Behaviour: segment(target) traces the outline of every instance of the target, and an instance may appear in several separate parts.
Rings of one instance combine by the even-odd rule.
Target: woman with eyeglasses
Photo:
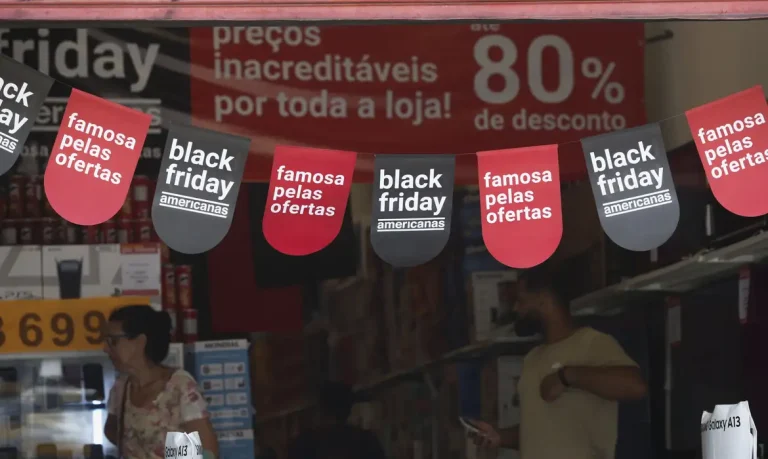
[[[166,367],[161,364],[169,352],[171,323],[168,313],[156,311],[149,306],[138,305],[119,308],[110,315],[105,338],[105,351],[120,374],[110,392],[108,407],[109,414],[105,427],[105,436],[118,447],[122,459],[161,459],[165,457],[165,440],[167,432],[198,432],[206,457],[218,455],[217,439],[209,419],[206,404],[193,377],[187,371]]]

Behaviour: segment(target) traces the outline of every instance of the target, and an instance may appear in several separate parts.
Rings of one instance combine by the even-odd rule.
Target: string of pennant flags
[[[52,208],[66,221],[85,226],[101,224],[114,216],[125,202],[152,116],[72,88],[44,176],[44,190]],[[212,249],[226,236],[231,224],[249,150],[250,139],[188,125],[173,124],[169,127],[150,218],[157,234],[171,249],[193,255]],[[653,123],[580,140],[600,222],[607,236],[618,245],[631,251],[649,251],[669,240],[679,223],[679,204],[659,124]],[[476,152],[483,238],[490,255],[512,268],[528,268],[545,262],[559,246],[563,229],[557,144]],[[397,268],[423,264],[439,254],[450,237],[456,155],[376,154],[375,158],[370,241],[377,255]],[[329,245],[340,231],[351,188],[358,153],[296,146],[278,146],[275,150],[263,225],[264,238],[278,251],[293,256],[309,255]],[[729,211],[749,218],[768,214],[768,200],[762,198],[768,179],[768,141],[767,106],[762,87],[757,86],[685,112],[687,120],[714,197]],[[14,167],[54,79],[5,56],[0,56],[0,175]]]

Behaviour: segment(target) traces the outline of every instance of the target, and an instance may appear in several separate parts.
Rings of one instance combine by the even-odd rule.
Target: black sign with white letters
[[[424,263],[432,259],[442,251],[450,236],[453,195],[455,160],[453,155],[375,155],[375,172],[371,222],[371,244],[378,256],[395,267],[410,267]]]
[[[189,126],[172,125],[169,130],[152,207],[152,220],[158,236],[171,248],[179,252],[189,254],[202,253],[214,247],[226,236],[232,221],[250,144],[250,139]]]
[[[54,80],[48,76],[5,56],[0,55],[0,176],[12,168],[19,157],[39,111],[45,99],[53,84]]]
[[[669,239],[676,229],[679,218],[679,204],[659,125],[654,123],[635,128],[588,138],[581,141],[591,185],[602,227],[613,242],[626,249],[634,251],[647,251],[657,248]]]

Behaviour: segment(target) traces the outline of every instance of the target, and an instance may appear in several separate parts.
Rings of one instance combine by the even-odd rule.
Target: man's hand
[[[469,434],[476,444],[481,447],[492,448],[498,448],[501,442],[501,437],[494,427],[484,421],[474,420],[468,421],[480,431],[476,433],[472,432]]]
[[[543,379],[540,385],[540,394],[543,400],[547,402],[552,402],[558,399],[565,390],[565,386],[563,385],[556,370],[555,372],[551,373]]]

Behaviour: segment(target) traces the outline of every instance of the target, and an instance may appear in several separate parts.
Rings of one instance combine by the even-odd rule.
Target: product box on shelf
[[[68,245],[46,246],[42,247],[43,273],[43,294],[45,299],[68,299],[94,297],[115,296],[120,294],[122,283],[120,276],[120,255],[119,244],[99,244],[97,245]]]
[[[250,386],[248,341],[244,340],[222,340],[218,341],[203,341],[185,345],[185,367],[194,376],[207,403],[213,426],[219,441],[219,457],[224,459],[254,456],[254,440]]]
[[[380,367],[388,363],[391,371],[407,368],[430,361],[447,352],[446,342],[443,333],[444,316],[439,306],[442,302],[441,276],[438,263],[429,263],[420,267],[407,270],[385,270],[383,280],[383,289],[376,313],[377,321],[370,326],[370,333],[381,333],[383,343],[371,342],[374,350],[381,346],[386,348],[386,362],[381,358]],[[376,353],[383,354],[376,349]]]
[[[469,289],[471,293],[472,317],[474,328],[472,336],[475,341],[487,340],[496,328],[512,322],[512,311],[517,295],[517,272],[513,270],[499,270],[497,271],[485,271],[473,272],[469,278]]]
[[[0,299],[6,300],[19,299],[38,299],[43,298],[43,285],[41,265],[41,246],[2,246],[0,250]]]
[[[63,299],[130,295],[149,296],[152,300],[153,305],[159,308],[161,291],[160,268],[160,248],[155,242],[144,244],[107,244],[42,246],[42,271],[43,299]]]
[[[140,296],[147,296],[152,299],[153,305],[158,306],[162,303],[161,294],[162,290],[161,269],[161,248],[159,243],[144,243],[120,244],[120,260],[122,285],[121,290],[121,295]]]

